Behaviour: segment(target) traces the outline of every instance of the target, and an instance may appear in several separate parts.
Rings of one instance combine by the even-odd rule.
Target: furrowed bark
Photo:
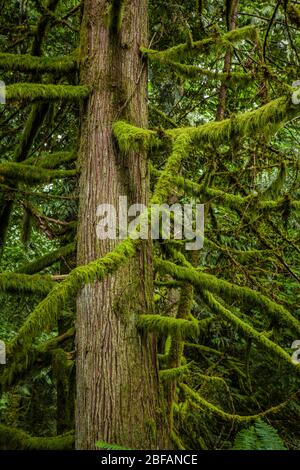
[[[167,430],[160,400],[155,344],[155,338],[140,335],[136,327],[136,318],[139,313],[152,313],[152,258],[150,242],[145,241],[138,250],[137,255],[116,273],[107,276],[103,282],[97,282],[83,288],[77,300],[77,381],[76,432],[76,449],[94,449],[97,439],[135,449],[151,449],[168,447],[165,436]],[[121,117],[141,127],[147,127],[147,72],[139,50],[141,45],[147,44],[147,0],[133,0],[125,3],[122,18],[114,13],[110,18],[106,0],[85,0],[84,5],[81,40],[81,75],[83,83],[91,87],[92,92],[83,112],[80,158],[81,173],[80,188],[80,207],[78,241],[78,264],[82,265],[103,256],[116,247],[118,240],[98,240],[96,234],[96,212],[98,204],[109,203],[117,208],[119,195],[128,195],[128,204],[148,202],[149,184],[147,155],[142,152],[121,155],[112,136],[112,123]],[[110,24],[118,16],[118,26]]]

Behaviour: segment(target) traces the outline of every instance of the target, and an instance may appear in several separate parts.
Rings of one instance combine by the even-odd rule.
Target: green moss
[[[75,161],[77,157],[77,153],[75,152],[61,151],[63,152],[45,153],[39,156],[33,156],[25,160],[26,165],[34,165],[41,168],[50,169],[54,169],[64,164]]]
[[[191,79],[203,77],[208,77],[212,81],[219,81],[223,83],[226,83],[229,87],[238,84],[246,84],[253,80],[253,77],[249,74],[244,73],[240,72],[232,72],[228,73],[222,72],[218,72],[202,68],[196,65],[189,65],[169,60],[163,60],[162,63],[169,69],[173,70],[177,75],[182,77]],[[157,56],[153,55],[154,59]],[[150,58],[152,57],[150,54]]]
[[[182,366],[176,367],[169,369],[164,369],[159,372],[160,378],[163,381],[176,381],[188,375],[190,368],[191,364],[190,363]]]
[[[63,259],[68,256],[74,254],[76,249],[76,243],[73,242],[63,247],[53,251],[22,267],[18,269],[17,273],[18,272],[26,274],[34,274],[41,271],[46,268],[52,265],[56,262]]]
[[[263,412],[257,413],[259,414],[245,416],[236,414],[227,413],[217,406],[209,402],[201,396],[201,395],[185,384],[180,384],[180,387],[186,396],[190,398],[197,409],[201,410],[209,413],[220,418],[225,421],[240,423],[247,423],[255,421],[261,417],[262,417],[278,413],[280,411],[286,406],[286,402],[277,406],[271,408]]]
[[[118,121],[113,124],[113,132],[118,142],[118,144],[122,152],[126,153],[132,150],[139,150],[141,147],[148,148],[154,147],[159,145],[160,141],[156,132],[150,130],[139,128],[128,123],[124,121]]]
[[[86,284],[92,283],[97,280],[102,281],[106,275],[115,271],[120,265],[124,264],[135,254],[136,242],[130,239],[126,239],[116,247],[114,251],[109,253],[104,257],[98,260],[92,262],[85,266],[79,266],[70,272],[66,279],[59,284],[56,284],[45,299],[37,305],[37,306],[28,317],[16,336],[8,345],[7,350],[11,355],[18,350],[24,351],[28,350],[35,338],[43,332],[51,330],[57,323],[57,321],[69,299],[74,298],[79,290]]]
[[[275,132],[282,125],[300,115],[300,106],[293,105],[291,100],[292,90],[289,95],[278,98],[259,108],[233,117],[222,121],[207,123],[197,127],[191,127],[166,130],[166,135],[175,138],[184,134],[190,139],[190,144],[194,144],[198,145],[201,143],[211,144],[214,146],[226,143],[237,137],[252,136],[264,129],[264,135],[269,136]]]
[[[143,330],[149,332],[154,332],[158,334],[166,336],[170,335],[181,339],[183,338],[194,337],[199,334],[198,321],[191,321],[183,319],[179,319],[171,317],[159,315],[150,315],[142,315],[138,316],[137,323],[138,327]]]
[[[44,275],[45,276],[33,275],[21,274],[6,272],[8,273],[0,273],[0,291],[5,292],[12,292],[31,294],[36,294],[47,295],[55,285],[50,276]]]
[[[74,448],[74,433],[67,433],[59,436],[51,437],[33,437],[28,434],[20,429],[12,428],[4,425],[0,425],[0,446],[2,450],[70,450]]]
[[[34,167],[30,165],[26,165],[21,163],[0,163],[0,175],[6,178],[12,179],[15,181],[21,181],[30,184],[46,183],[54,180],[54,179],[71,177],[77,175],[77,170],[48,170],[41,168]]]
[[[179,266],[169,261],[158,259],[155,262],[156,268],[162,273],[169,274],[176,279],[183,281],[184,280],[189,282],[199,289],[205,289],[222,297],[228,301],[232,301],[239,302],[241,305],[257,307],[261,308],[263,312],[272,318],[276,318],[280,323],[288,325],[295,331],[300,333],[300,322],[288,311],[281,305],[276,303],[260,293],[247,287],[241,287],[224,280],[218,278],[212,275],[204,273],[192,267],[185,267]]]
[[[216,299],[210,292],[204,291],[202,294],[203,298],[209,307],[217,314],[222,316],[235,326],[244,334],[248,337],[251,338],[258,344],[271,353],[274,358],[279,358],[283,361],[292,369],[300,375],[300,365],[297,365],[292,362],[290,355],[286,352],[279,346],[267,338],[267,336],[257,331],[250,325],[233,314],[229,309],[225,307],[219,302]]]
[[[187,41],[186,43],[177,45],[163,51],[156,51],[142,47],[140,50],[152,60],[158,60],[162,62],[168,60],[184,60],[189,57],[197,56],[200,53],[206,53],[210,48],[214,46],[223,50],[226,49],[231,48],[233,43],[247,39],[255,40],[258,34],[257,30],[252,26],[247,26],[234,30],[222,35],[217,35],[195,42]]]
[[[30,72],[37,73],[52,73],[50,72],[59,73],[67,73],[76,70],[77,66],[76,62],[75,57],[71,56],[67,57],[58,57],[54,58],[44,57],[38,57],[29,55],[15,54],[4,53],[0,53],[0,70],[9,71],[16,71],[30,73]]]
[[[81,101],[87,98],[90,92],[87,86],[57,85],[42,84],[36,83],[17,83],[19,84],[8,85],[6,88],[6,99],[8,103],[35,101],[55,101],[59,100],[75,102]]]

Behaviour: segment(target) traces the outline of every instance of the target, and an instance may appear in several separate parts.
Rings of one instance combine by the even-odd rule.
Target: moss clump
[[[150,315],[139,315],[137,323],[139,328],[145,331],[150,332],[154,332],[158,334],[166,336],[170,335],[182,339],[182,338],[193,337],[198,336],[199,332],[198,321],[191,321],[183,319],[179,319],[171,317],[158,315]]]
[[[246,416],[228,413],[223,410],[217,406],[209,402],[205,399],[197,392],[185,384],[180,384],[180,387],[185,395],[190,399],[192,407],[194,407],[199,410],[205,410],[213,415],[218,417],[225,421],[240,423],[248,423],[253,422],[262,417],[270,415],[277,413],[283,409],[287,405],[287,401],[277,406],[271,408],[263,412],[254,415],[250,415]]]
[[[179,367],[175,367],[170,369],[166,369],[162,370],[159,372],[160,378],[162,381],[176,381],[184,377],[189,373],[190,367],[191,364],[186,364],[184,365]]]
[[[160,145],[160,141],[156,132],[134,126],[124,121],[118,121],[113,124],[113,133],[117,140],[120,150],[125,153],[130,152],[128,151],[138,150],[142,147],[147,149],[153,147]]]

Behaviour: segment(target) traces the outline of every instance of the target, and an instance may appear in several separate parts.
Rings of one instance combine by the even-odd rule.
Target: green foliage
[[[260,420],[258,420],[254,425],[249,428],[244,429],[238,433],[235,439],[234,443],[233,450],[287,450],[283,442],[280,438],[278,434],[277,430],[268,424]]]
[[[115,444],[109,444],[103,441],[97,441],[96,443],[96,447],[102,450],[117,450],[115,451],[122,450],[131,450],[126,448]]]

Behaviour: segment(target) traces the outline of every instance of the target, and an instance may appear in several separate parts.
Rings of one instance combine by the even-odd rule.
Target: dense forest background
[[[171,423],[172,447],[182,449],[244,449],[275,448],[300,449],[299,367],[291,363],[293,341],[300,339],[299,306],[300,259],[299,236],[299,108],[286,105],[293,92],[292,84],[300,78],[300,1],[235,0],[193,1],[150,0],[149,9],[150,30],[149,47],[142,49],[143,59],[148,65],[149,128],[163,141],[162,145],[148,145],[152,192],[161,176],[170,152],[168,131],[206,126],[192,144],[177,171],[171,166],[167,187],[171,190],[165,202],[197,201],[205,204],[205,244],[199,252],[185,253],[183,244],[175,240],[157,240],[154,249],[158,259],[154,280],[154,302],[158,320],[144,319],[144,327],[157,335],[160,375]],[[31,313],[54,286],[60,285],[76,265],[76,241],[79,194],[77,156],[80,134],[80,118],[85,90],[74,89],[74,97],[63,86],[80,86],[80,75],[75,65],[80,37],[82,5],[78,0],[0,0],[0,78],[7,86],[7,103],[0,106],[0,339],[7,343],[8,365],[0,365],[0,448],[69,448],[73,446],[75,385],[75,298],[69,298],[59,309],[59,314],[39,322],[38,315],[28,324]],[[143,140],[137,131],[121,123],[120,129],[116,128],[116,138],[126,148],[134,139]],[[228,121],[238,124],[232,128],[214,127],[216,121]],[[260,109],[268,105],[264,114],[242,114]],[[35,83],[63,88],[36,89]],[[20,340],[22,332],[28,337],[28,343]]]

